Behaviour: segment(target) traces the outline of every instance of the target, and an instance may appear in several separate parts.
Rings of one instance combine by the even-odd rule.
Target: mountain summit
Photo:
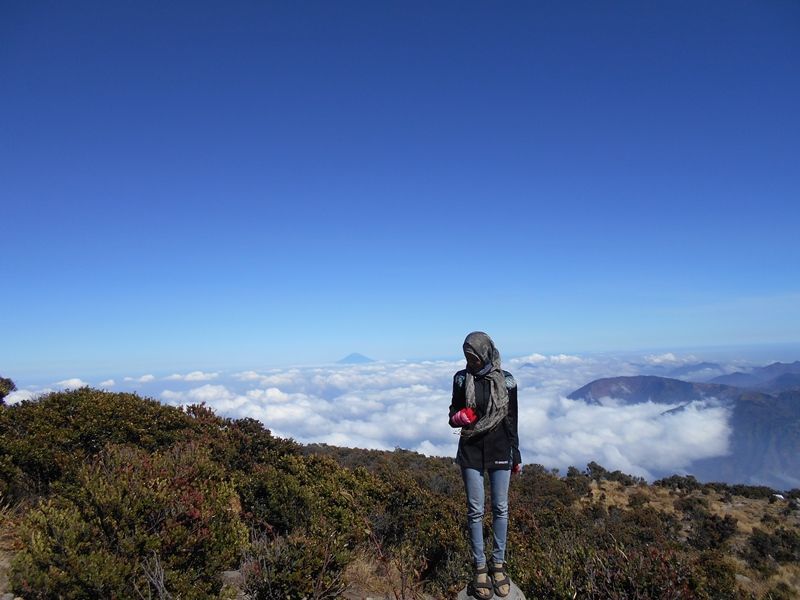
[[[352,353],[336,362],[339,364],[360,364],[374,362],[374,360],[363,355],[358,353]]]

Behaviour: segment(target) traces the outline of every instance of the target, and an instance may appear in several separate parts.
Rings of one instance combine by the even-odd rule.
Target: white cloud
[[[164,378],[166,380],[177,380],[190,382],[203,381],[208,381],[219,377],[219,372],[207,373],[200,371],[193,371],[184,375],[176,373]]]
[[[44,389],[36,391],[28,390],[17,390],[7,395],[4,399],[7,405],[11,405],[28,400],[33,400],[43,394],[54,391],[51,389]]]
[[[730,433],[729,410],[712,402],[695,402],[676,412],[665,412],[673,406],[650,403],[631,405],[596,406],[563,397],[549,400],[535,397],[520,402],[520,444],[529,461],[551,466],[582,466],[593,460],[610,469],[619,469],[625,472],[650,478],[654,473],[675,472],[686,467],[694,460],[727,454]]]
[[[551,467],[584,466],[593,459],[607,467],[647,477],[660,473],[678,471],[697,459],[722,455],[728,452],[729,412],[711,402],[692,404],[677,412],[665,413],[671,406],[653,404],[596,406],[565,398],[568,393],[599,377],[638,374],[635,364],[618,358],[536,354],[507,361],[519,384],[519,432],[523,460]],[[278,379],[287,386],[271,385],[272,402],[253,405],[260,392],[250,389],[231,415],[246,415],[262,419],[268,428],[301,441],[384,449],[400,446],[432,455],[454,456],[459,438],[447,423],[453,372],[463,367],[461,361],[439,361],[422,363],[369,364],[364,366],[319,368],[264,375],[249,381],[276,383]]]
[[[549,356],[549,360],[553,363],[560,364],[579,364],[583,362],[582,358],[572,355],[561,354],[557,355]]]
[[[511,364],[515,363],[519,364],[530,363],[536,364],[540,363],[547,362],[548,358],[547,356],[537,353],[527,356],[511,359]]]
[[[55,385],[61,388],[68,389],[76,389],[87,386],[90,384],[78,378],[70,378],[55,383]]]
[[[174,404],[193,403],[226,400],[231,398],[234,395],[222,385],[215,385],[208,384],[186,391],[176,391],[164,390],[160,396]]]
[[[697,357],[693,355],[679,356],[671,352],[654,355],[648,355],[644,357],[644,361],[652,365],[677,366],[698,361]]]
[[[107,388],[114,387],[116,383],[114,379],[109,379],[99,383],[100,388]]]
[[[546,356],[538,353],[535,353],[530,355],[521,357],[514,358],[508,361],[508,365],[517,366],[525,364],[542,365],[540,364],[564,365],[571,364],[575,365],[583,363],[588,359],[573,355],[562,354]]]
[[[261,375],[255,371],[249,370],[251,371],[247,371],[236,373],[232,376],[236,379],[242,381],[251,381],[260,379]]]
[[[305,443],[321,442],[338,445],[380,449],[407,448],[431,455],[455,456],[459,431],[448,427],[447,418],[454,372],[463,368],[463,360],[411,362],[377,363],[243,371],[224,377],[218,372],[177,373],[165,379],[181,385],[161,391],[160,399],[175,406],[202,403],[231,418],[251,417],[262,421],[275,434]],[[562,468],[572,465],[581,468],[593,460],[609,468],[649,477],[687,467],[693,460],[725,454],[728,450],[730,414],[712,401],[695,402],[677,411],[665,412],[674,407],[649,403],[629,406],[612,398],[600,406],[566,398],[569,393],[598,378],[640,374],[698,359],[667,353],[660,355],[625,357],[533,354],[504,361],[504,366],[513,373],[519,385],[519,433],[524,462]],[[155,380],[155,376],[126,377],[125,382],[146,383]]]
[[[151,374],[145,374],[138,378],[126,376],[124,379],[125,382],[142,383],[147,383],[151,382],[155,380],[155,376]]]

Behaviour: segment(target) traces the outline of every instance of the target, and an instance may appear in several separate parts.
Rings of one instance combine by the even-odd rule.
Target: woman
[[[474,563],[473,596],[482,599],[492,598],[493,593],[505,598],[510,592],[510,582],[505,570],[505,554],[508,520],[508,490],[511,473],[520,473],[521,467],[517,427],[517,385],[512,375],[501,369],[499,353],[490,337],[484,332],[471,332],[462,345],[468,368],[454,374],[452,401],[449,410],[451,427],[462,427],[456,462],[461,466],[467,500],[467,520]],[[483,536],[484,494],[484,471],[488,471],[491,488],[494,544],[491,563],[487,568]]]

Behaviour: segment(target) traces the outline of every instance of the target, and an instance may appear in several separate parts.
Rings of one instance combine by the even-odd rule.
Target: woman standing
[[[490,599],[494,593],[503,598],[510,593],[510,581],[505,570],[505,552],[508,522],[508,490],[511,474],[520,472],[521,465],[517,427],[517,385],[512,375],[501,369],[499,353],[490,337],[484,332],[472,332],[465,339],[463,349],[467,366],[454,375],[452,400],[449,411],[451,427],[462,427],[456,462],[461,466],[467,500],[467,519],[474,564],[472,592],[477,598]],[[487,567],[483,536],[484,494],[484,472],[488,472],[491,487],[493,544],[491,562]]]

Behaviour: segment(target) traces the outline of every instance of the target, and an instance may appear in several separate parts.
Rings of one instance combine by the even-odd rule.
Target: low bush
[[[111,393],[85,387],[75,390],[50,393],[36,400],[28,400],[3,408],[0,422],[0,485],[16,499],[46,494],[51,484],[63,477],[71,477],[87,458],[96,454],[109,443],[133,445],[151,451],[168,447],[184,437],[193,426],[193,420],[177,408],[163,405],[156,401],[142,398],[135,394]]]
[[[694,476],[688,475],[689,476],[672,475],[672,476],[656,480],[653,485],[670,489],[677,491],[688,492],[694,491],[700,489],[702,486]]]
[[[27,598],[131,598],[163,588],[173,595],[200,599],[215,597],[220,588],[219,575],[222,570],[236,566],[246,540],[246,529],[239,519],[234,488],[204,449],[191,443],[151,454],[139,449],[122,446],[110,446],[94,461],[77,471],[75,483],[60,485],[59,494],[31,511],[23,525],[24,537],[30,541],[15,559],[11,578],[14,589]]]
[[[694,547],[701,550],[716,549],[720,548],[737,532],[737,520],[730,515],[726,515],[723,517],[713,514],[705,514],[693,521],[691,534],[687,541]]]
[[[315,532],[295,532],[286,536],[273,536],[258,534],[254,537],[242,566],[244,590],[252,600],[271,600],[298,599],[330,600],[340,597],[346,586],[343,577],[344,570],[350,559],[351,553],[339,534],[323,523],[318,523]]]
[[[773,573],[779,563],[800,562],[800,534],[797,530],[780,527],[771,533],[755,528],[748,540],[748,545],[744,553],[746,558],[751,565],[764,573]]]
[[[707,499],[696,495],[687,495],[679,498],[674,501],[673,505],[676,511],[681,511],[687,518],[696,519],[704,517],[708,515],[709,503]]]

